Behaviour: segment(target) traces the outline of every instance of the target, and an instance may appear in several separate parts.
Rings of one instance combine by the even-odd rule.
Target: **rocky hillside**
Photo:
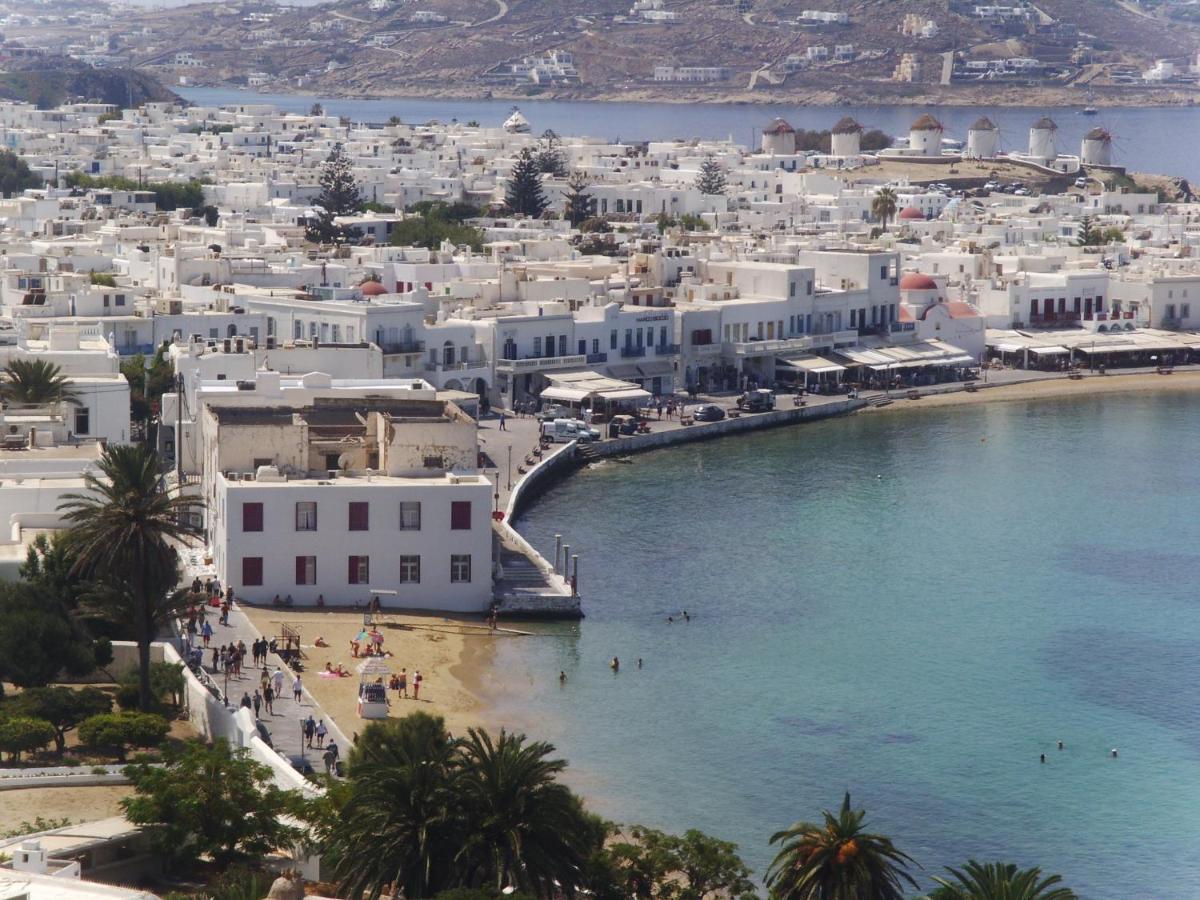
[[[347,0],[306,8],[265,6],[247,0],[150,12],[138,18],[150,38],[128,37],[126,45],[144,63],[206,83],[264,83],[266,88],[365,94],[391,94],[617,97],[910,102],[917,98],[948,102],[1018,102],[1077,102],[1087,92],[1098,103],[1188,102],[1197,87],[1194,79],[1155,87],[1141,82],[1141,71],[1161,57],[1175,58],[1181,73],[1200,44],[1198,28],[1127,0],[1041,0],[1002,15],[978,14],[975,0],[419,0]],[[673,82],[654,77],[657,67],[719,67],[720,71]],[[185,73],[172,69],[172,57],[184,48],[200,63]],[[980,66],[998,66],[1003,70],[983,76]]]
[[[146,102],[178,99],[174,93],[164,87],[155,76],[138,70],[99,69],[65,57],[40,57],[28,61],[7,63],[6,71],[0,72],[0,98],[31,102],[45,109],[69,101],[94,101],[126,106],[131,100],[134,107]]]

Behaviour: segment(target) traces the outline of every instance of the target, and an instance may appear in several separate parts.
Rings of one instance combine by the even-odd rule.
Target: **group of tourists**
[[[408,699],[410,684],[412,689],[412,700],[418,700],[420,689],[423,683],[423,676],[419,670],[415,670],[410,679],[406,668],[401,668],[400,673],[393,673],[389,678],[388,688],[397,692],[398,699]]]

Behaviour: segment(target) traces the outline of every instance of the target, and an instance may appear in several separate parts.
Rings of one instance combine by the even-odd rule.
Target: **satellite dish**
[[[349,452],[340,453],[338,460],[338,468],[344,472],[349,470],[352,460],[352,454]]]

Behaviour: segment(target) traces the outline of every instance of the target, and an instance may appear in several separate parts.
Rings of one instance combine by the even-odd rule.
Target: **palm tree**
[[[370,723],[361,733],[349,757],[350,783],[329,827],[324,849],[332,861],[334,877],[342,896],[377,900],[386,887],[401,888],[406,897],[430,897],[452,885],[452,857],[464,838],[458,820],[451,812],[457,801],[453,785],[457,774],[456,743],[447,732],[442,718],[416,712],[402,719]]]
[[[894,190],[888,186],[877,191],[872,201],[871,208],[872,215],[881,221],[883,230],[886,231],[889,220],[894,216],[897,210],[897,196]]]
[[[961,870],[946,867],[954,881],[938,878],[933,879],[940,885],[929,895],[927,900],[1076,900],[1076,895],[1070,888],[1059,886],[1063,879],[1058,875],[1042,876],[1040,868],[1021,870],[1013,863],[992,863],[982,864],[970,859]]]
[[[150,643],[169,614],[178,608],[178,596],[172,593],[179,580],[179,557],[174,544],[192,532],[186,520],[197,501],[189,497],[168,495],[162,482],[159,456],[143,445],[115,445],[106,447],[97,465],[100,474],[89,472],[84,477],[85,492],[65,495],[58,507],[71,527],[66,536],[75,559],[72,573],[96,580],[95,601],[110,616],[134,623],[139,659],[139,705],[144,712],[150,709],[152,698],[150,682]]]
[[[766,885],[777,900],[901,900],[906,884],[916,889],[916,883],[906,870],[913,860],[895,847],[888,837],[864,832],[865,811],[852,811],[847,791],[839,814],[823,811],[824,824],[800,822],[771,836],[770,843],[782,845],[767,872]]]
[[[581,869],[593,849],[594,834],[578,798],[556,778],[566,768],[565,760],[552,758],[554,746],[542,741],[527,742],[525,735],[502,731],[494,741],[486,731],[471,729],[461,748],[463,764],[457,796],[465,811],[467,838],[457,858],[466,885],[501,890],[508,886],[545,898],[574,893],[581,883]]]
[[[44,360],[27,360],[15,359],[5,366],[0,375],[0,399],[6,404],[16,404],[28,406],[42,406],[64,402],[79,405],[78,395],[69,385],[67,377],[62,374],[59,366]]]

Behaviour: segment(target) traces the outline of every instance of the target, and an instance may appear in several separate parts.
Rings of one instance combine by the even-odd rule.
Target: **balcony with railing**
[[[625,346],[621,348],[621,354],[622,358],[638,358],[646,356],[646,347],[642,346],[638,347],[632,346]]]
[[[812,337],[804,336],[794,338],[725,342],[722,346],[724,354],[739,357],[755,357],[776,354],[803,352],[811,349],[813,345]]]
[[[497,359],[496,364],[496,372],[515,373],[525,373],[575,367],[587,364],[587,354],[577,354],[568,356],[535,357],[522,359]]]
[[[607,362],[608,356],[608,352],[595,352],[586,355],[586,361],[588,365],[597,364],[602,364]]]
[[[661,356],[672,355],[677,355],[680,351],[680,344],[670,343],[672,344],[657,344],[654,349],[655,355]]]
[[[486,369],[490,365],[488,360],[484,355],[464,360],[458,360],[454,362],[436,361],[426,362],[424,367],[427,372],[462,372],[475,369]]]
[[[402,354],[423,353],[425,349],[425,341],[421,340],[416,340],[384,341],[376,340],[374,343],[379,346],[384,354]]]

